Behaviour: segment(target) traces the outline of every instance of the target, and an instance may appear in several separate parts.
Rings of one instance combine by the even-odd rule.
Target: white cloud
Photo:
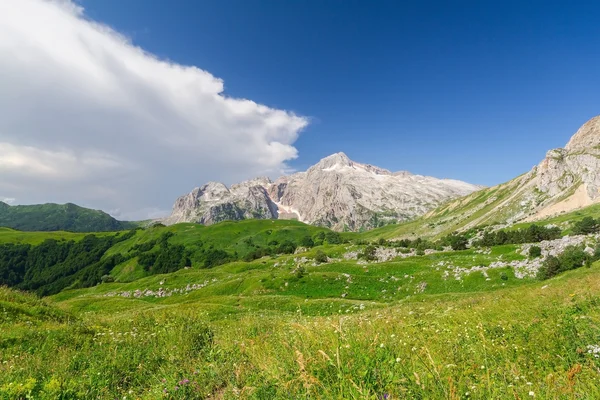
[[[249,100],[229,98],[223,94],[223,81],[196,67],[180,65],[160,59],[133,45],[128,39],[106,26],[86,19],[82,8],[69,0],[0,0],[0,167],[0,192],[24,202],[74,202],[107,210],[118,210],[121,217],[142,218],[169,208],[176,197],[209,180],[219,180],[228,183],[258,175],[276,175],[287,168],[285,162],[298,156],[293,144],[309,120],[286,111],[270,108]]]

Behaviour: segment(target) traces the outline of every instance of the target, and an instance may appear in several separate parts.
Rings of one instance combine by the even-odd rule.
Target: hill
[[[297,254],[286,254],[244,262],[238,261],[208,268],[195,267],[124,282],[108,282],[88,288],[65,290],[41,302],[31,296],[6,289],[0,290],[0,308],[23,310],[0,322],[0,395],[4,398],[163,398],[243,398],[254,399],[323,398],[475,398],[595,398],[600,396],[597,325],[600,320],[600,265],[568,271],[542,283],[530,275],[522,276],[516,266],[536,262],[523,255],[518,244],[419,254],[390,253],[395,247],[381,242],[373,259],[358,256],[370,247],[365,244],[324,244]],[[194,243],[200,239],[215,246],[224,239],[223,233],[237,234],[231,249],[244,245],[247,236],[265,230],[267,221],[255,227],[255,220],[204,227],[189,225],[147,229],[118,243],[110,251],[127,251],[171,231],[170,241]],[[320,229],[296,223],[291,226],[277,225],[268,237],[280,229]],[[316,251],[325,252],[327,260],[320,263],[315,260]]]
[[[82,232],[92,232],[115,231],[131,229],[137,226],[133,223],[119,221],[107,214],[101,211],[84,208],[70,203],[62,205],[57,204],[23,205],[11,206],[0,201],[0,226],[14,229],[22,231],[59,231]]]

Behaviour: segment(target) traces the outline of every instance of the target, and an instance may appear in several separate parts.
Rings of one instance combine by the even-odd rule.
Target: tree
[[[560,272],[561,268],[561,264],[558,258],[554,256],[548,256],[544,261],[538,272],[538,278],[542,280],[548,279],[556,275]]]
[[[449,243],[453,250],[457,251],[460,250],[466,250],[468,242],[467,238],[461,235],[453,235],[449,237]]]
[[[599,226],[598,221],[591,217],[586,217],[579,221],[574,224],[573,231],[574,234],[585,235],[597,232]]]
[[[300,245],[307,248],[311,248],[315,246],[315,242],[314,241],[310,236],[307,235],[303,237],[300,242]]]

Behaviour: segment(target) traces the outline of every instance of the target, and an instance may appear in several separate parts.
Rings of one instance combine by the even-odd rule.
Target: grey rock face
[[[163,222],[170,224],[181,222],[194,222],[209,224],[228,219],[237,220],[249,218],[268,218],[297,219],[303,222],[330,227],[337,230],[356,230],[375,227],[387,223],[407,220],[422,215],[443,202],[466,195],[481,188],[461,181],[414,175],[405,171],[394,173],[378,167],[354,162],[341,152],[323,159],[306,171],[282,177],[273,182],[266,178],[260,178],[234,185],[229,189],[221,183],[209,183],[178,199],[173,208],[173,214]]]
[[[583,184],[590,199],[595,200],[600,197],[600,116],[592,119],[582,126],[570,140],[564,149],[557,149],[549,151],[546,157],[537,168],[538,190],[551,196],[555,196],[568,190],[578,187]]]

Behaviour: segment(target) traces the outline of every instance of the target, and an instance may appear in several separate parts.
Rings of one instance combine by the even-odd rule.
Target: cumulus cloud
[[[289,111],[274,109],[249,100],[225,96],[223,81],[198,67],[181,65],[158,58],[131,43],[127,38],[105,25],[86,19],[84,10],[70,0],[0,0],[0,193],[25,203],[46,202],[72,202],[108,210],[123,218],[143,218],[166,212],[176,197],[209,180],[232,182],[258,175],[276,175],[287,168],[285,162],[298,156],[293,144],[308,120]]]

